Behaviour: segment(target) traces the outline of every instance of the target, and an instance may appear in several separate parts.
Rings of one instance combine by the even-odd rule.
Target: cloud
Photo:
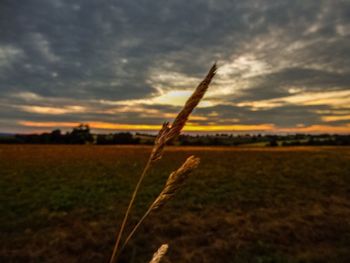
[[[14,65],[16,61],[20,60],[23,56],[24,55],[22,50],[14,46],[10,45],[5,45],[1,46],[0,44],[0,70],[1,74],[6,74],[6,71],[9,70],[13,70],[12,66]]]
[[[0,37],[0,110],[0,121],[15,131],[26,130],[17,121],[58,122],[66,123],[84,121],[126,124],[155,125],[173,116],[191,91],[197,84],[214,61],[218,61],[220,68],[216,78],[193,122],[204,126],[241,125],[270,125],[274,129],[290,129],[300,126],[324,125],[345,126],[349,120],[344,117],[350,114],[347,92],[350,88],[350,30],[349,1],[318,0],[304,1],[240,0],[172,1],[108,1],[76,0],[44,1],[30,0],[20,4],[15,1],[2,1],[0,5],[0,25],[2,33]],[[342,115],[335,113],[341,109]]]

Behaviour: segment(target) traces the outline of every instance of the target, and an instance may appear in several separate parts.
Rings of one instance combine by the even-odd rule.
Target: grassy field
[[[304,148],[221,148],[169,147],[165,156],[145,180],[132,217],[134,223],[158,194],[170,172],[178,167],[189,155],[194,154],[201,158],[201,163],[182,191],[161,210],[150,216],[125,251],[122,262],[147,262],[161,243],[169,243],[170,248],[164,262],[334,262],[350,262],[350,148],[308,147]],[[151,149],[147,147],[89,146],[39,146],[1,145],[0,150],[0,262],[107,262],[112,250],[115,235],[127,205],[132,190]]]

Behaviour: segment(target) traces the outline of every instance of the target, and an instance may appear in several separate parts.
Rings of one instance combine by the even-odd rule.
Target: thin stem
[[[139,227],[143,222],[146,218],[151,212],[153,209],[155,203],[153,202],[141,219],[138,222],[128,236],[125,240],[123,244],[119,250],[118,254],[116,258],[118,258],[119,255],[123,250],[132,237]]]
[[[116,262],[116,253],[117,253],[121,238],[123,233],[132,207],[139,189],[144,178],[146,174],[151,166],[152,158],[152,154],[151,154],[143,171],[140,177],[134,190],[130,201],[127,209],[122,223],[119,231],[117,237],[113,250],[112,257],[111,255],[110,263]]]

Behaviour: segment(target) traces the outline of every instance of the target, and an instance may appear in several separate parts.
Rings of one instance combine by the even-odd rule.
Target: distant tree
[[[128,132],[123,132],[121,133],[117,133],[113,135],[113,143],[116,144],[136,144],[140,141],[138,139],[134,138],[132,134]]]
[[[96,142],[96,144],[102,145],[111,144],[139,144],[141,139],[134,136],[131,133],[127,132],[123,132],[121,133],[110,134],[104,135],[106,134],[101,134],[97,135]]]
[[[80,124],[78,127],[74,128],[72,132],[68,135],[69,139],[69,143],[76,144],[81,144],[92,143],[93,141],[93,137],[91,133],[90,134],[90,129],[88,124]]]
[[[50,135],[50,143],[56,143],[54,144],[62,143],[64,142],[64,138],[61,133],[61,130],[57,129],[55,130],[53,130]]]
[[[315,145],[315,142],[314,137],[310,136],[307,142],[307,145]]]
[[[272,138],[268,144],[268,146],[273,147],[279,146],[278,145],[278,144],[277,140],[273,138],[273,140]]]

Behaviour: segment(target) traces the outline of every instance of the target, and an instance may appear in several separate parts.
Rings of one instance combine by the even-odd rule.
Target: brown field
[[[134,224],[158,194],[170,172],[177,168],[189,155],[194,154],[201,158],[201,164],[179,194],[162,209],[150,216],[124,252],[121,262],[147,262],[155,250],[163,243],[169,243],[170,248],[164,262],[308,262],[350,262],[350,148],[321,147],[277,148],[170,147],[163,158],[145,180],[131,219]],[[107,262],[113,246],[114,238],[134,186],[152,148],[143,146],[42,146],[0,145],[0,225],[1,229],[0,246],[0,262]]]

